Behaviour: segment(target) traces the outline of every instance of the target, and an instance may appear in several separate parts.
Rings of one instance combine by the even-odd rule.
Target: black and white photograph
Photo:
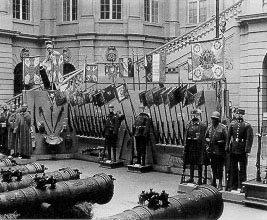
[[[71,219],[116,220],[267,220],[267,0],[0,0],[0,219]]]

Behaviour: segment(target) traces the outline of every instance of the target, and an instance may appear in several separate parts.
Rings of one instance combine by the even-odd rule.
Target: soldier
[[[144,106],[140,106],[139,109],[139,114],[136,118],[134,124],[133,131],[133,135],[134,133],[136,143],[137,159],[137,164],[142,164],[140,165],[145,166],[146,152],[146,147],[149,140],[150,128],[151,122],[149,114],[144,112],[145,107]]]
[[[14,133],[15,122],[16,118],[16,106],[14,103],[11,107],[11,109],[10,116],[9,116],[7,121],[8,121],[7,125],[8,135],[8,154],[11,154],[11,150],[15,151],[14,150],[15,146],[15,142],[16,136]]]
[[[228,133],[226,149],[227,152],[230,152],[230,162],[231,166],[230,175],[230,179],[228,191],[235,190],[241,187],[242,182],[247,181],[247,168],[248,154],[250,153],[253,141],[253,130],[251,126],[248,122],[244,121],[243,116],[245,114],[245,110],[237,109],[236,114],[236,120],[231,122],[230,127],[229,125]],[[240,192],[244,192],[243,187]]]
[[[202,167],[204,163],[205,155],[206,151],[205,146],[205,134],[206,128],[205,124],[200,121],[199,117],[201,113],[201,110],[197,109],[195,109],[191,111],[192,120],[188,123],[186,130],[184,140],[185,140],[184,149],[184,165],[190,164],[190,178],[185,182],[188,183],[193,183],[194,181],[194,165],[198,165],[198,179],[197,184],[200,185],[202,184]]]
[[[7,104],[4,104],[2,108],[2,112],[0,114],[0,151],[5,154],[9,153],[7,151],[8,138],[7,123],[7,122],[9,114],[8,109],[8,108]]]
[[[220,113],[216,111],[214,111],[211,116],[211,119],[212,123],[208,128],[206,133],[207,151],[209,156],[211,160],[211,165],[213,176],[212,182],[212,186],[217,187],[216,183],[216,179],[218,179],[219,180],[218,189],[220,192],[222,189],[223,167],[224,163],[225,153],[225,148],[227,137],[227,128],[224,124],[220,123]]]
[[[118,134],[118,131],[122,121],[125,117],[124,115],[119,113],[120,112],[114,113],[114,107],[111,103],[108,107],[109,109],[109,113],[105,122],[104,134],[105,138],[105,144],[108,151],[108,155],[107,160],[111,160],[111,148],[113,151],[113,162],[116,162],[116,146]]]

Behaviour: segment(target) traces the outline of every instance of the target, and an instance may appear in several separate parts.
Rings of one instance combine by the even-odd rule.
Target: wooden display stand
[[[113,169],[116,168],[123,167],[123,161],[116,161],[116,162],[108,160],[102,160],[99,162],[101,167]]]
[[[136,164],[134,165],[128,165],[128,171],[130,172],[141,173],[150,172],[152,170],[152,166],[151,165],[147,165],[143,166],[139,164],[138,165]]]
[[[245,199],[243,202],[248,205],[254,205],[264,207],[267,209],[267,184],[265,184],[261,181],[259,182],[255,179],[241,183],[245,186]]]

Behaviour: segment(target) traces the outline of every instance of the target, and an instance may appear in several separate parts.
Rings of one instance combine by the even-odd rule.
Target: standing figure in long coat
[[[23,104],[20,113],[17,113],[16,118],[14,130],[14,133],[16,133],[16,142],[17,147],[15,149],[19,155],[29,158],[31,156],[32,152],[31,130],[31,116],[29,112],[27,110],[28,107],[27,104]]]
[[[190,165],[190,178],[185,182],[189,183],[193,183],[194,181],[194,166],[197,165],[198,169],[198,179],[197,184],[200,185],[202,184],[202,167],[204,164],[205,156],[206,152],[205,145],[205,139],[206,125],[200,121],[199,116],[200,118],[201,110],[199,109],[195,109],[191,111],[191,114],[192,118],[190,121],[187,126],[184,139],[185,140],[184,149],[184,164],[186,165]]]
[[[12,105],[10,114],[8,118],[7,126],[8,132],[8,153],[10,154],[12,149],[13,151],[15,148],[16,138],[16,134],[14,132],[16,116],[17,112],[16,114],[16,106],[14,105]]]

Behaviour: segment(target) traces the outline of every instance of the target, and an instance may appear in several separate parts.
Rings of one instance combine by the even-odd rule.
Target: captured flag
[[[55,93],[55,101],[57,106],[61,106],[65,104],[66,102],[67,104],[67,100],[66,93],[59,90],[58,89]]]
[[[223,78],[224,78],[223,57],[224,48],[222,39],[216,39],[214,40],[204,41],[200,42],[192,43],[191,47],[192,59],[192,67],[193,71],[192,75],[193,81],[204,81],[219,80]]]
[[[164,104],[168,104],[169,103],[169,99],[168,95],[169,91],[173,88],[171,87],[169,88],[167,88],[161,92],[161,97],[162,101]]]
[[[83,94],[84,102],[85,104],[92,103],[92,96],[90,91],[85,91]]]
[[[25,85],[36,85],[41,84],[40,69],[40,62],[39,57],[28,57],[23,59],[23,73],[24,81]]]
[[[98,81],[98,65],[91,65],[87,64],[85,65],[84,78],[84,82],[93,83],[97,83]]]
[[[83,93],[79,91],[79,92],[76,93],[77,105],[80,106],[84,104],[84,102]]]
[[[128,77],[128,58],[119,58],[119,69],[120,67],[119,73],[119,77]]]
[[[92,95],[92,98],[93,104],[99,107],[103,106],[105,103],[105,101],[103,95],[101,91],[100,91],[96,92],[96,93]]]
[[[115,99],[116,97],[115,85],[111,84],[113,85],[110,85],[107,87],[103,89],[103,96],[106,103],[107,103]]]
[[[205,97],[204,90],[202,90],[202,91],[195,94],[195,101],[196,107],[198,107],[204,104],[205,104]]]
[[[134,77],[134,60],[132,58],[128,58],[128,77]]]
[[[193,72],[192,59],[190,56],[187,60],[188,68],[188,80],[193,80]]]
[[[186,106],[194,103],[195,101],[195,94],[197,93],[197,89],[196,85],[193,85],[193,86],[187,89],[184,100],[183,106]]]
[[[179,87],[179,89],[174,92],[175,98],[176,98],[178,103],[181,102],[183,102],[186,94],[187,88],[187,84],[185,85],[183,87],[183,85]]]
[[[146,80],[148,82],[152,82],[152,59],[153,61],[152,55],[145,55],[145,63],[144,67],[145,65]]]
[[[153,91],[153,96],[154,104],[158,106],[158,105],[162,104],[161,92],[165,90],[167,88],[163,87],[165,88],[158,88]]]
[[[120,64],[118,63],[106,63],[105,66],[105,75],[107,75],[109,79],[113,79],[117,78],[118,75],[120,75]]]
[[[154,90],[155,92],[156,88],[153,88],[149,90],[145,93],[146,100],[147,102],[147,106],[150,107],[154,104],[153,93]]]
[[[143,92],[139,93],[139,98],[141,103],[143,103],[143,106],[148,106],[146,99],[146,95],[145,95],[147,91],[141,91]]]
[[[179,87],[175,87],[168,93],[169,103],[169,108],[171,108],[178,104],[179,102],[177,98],[175,97],[177,97],[176,93],[179,92]]]
[[[121,102],[128,98],[129,95],[128,90],[126,86],[126,84],[121,84],[115,88],[117,98],[119,102]]]

